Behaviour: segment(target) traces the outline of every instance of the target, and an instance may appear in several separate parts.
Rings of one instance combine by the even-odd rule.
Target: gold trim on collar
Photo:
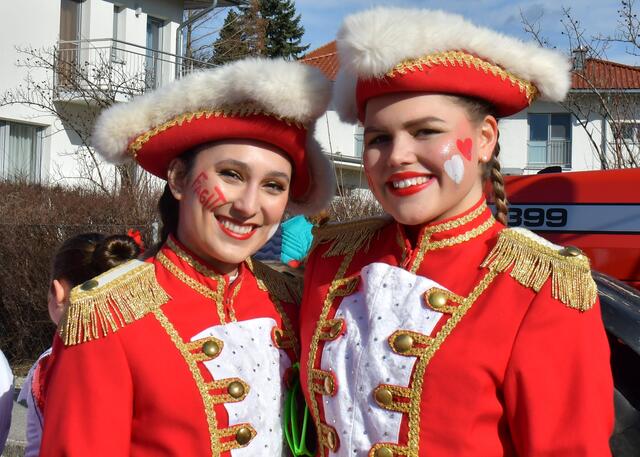
[[[254,103],[243,103],[232,106],[222,106],[218,109],[202,110],[191,112],[181,114],[141,134],[134,139],[128,147],[128,152],[135,158],[140,150],[150,139],[159,134],[172,127],[181,125],[186,122],[189,123],[195,119],[217,117],[246,117],[254,115],[265,115],[281,121],[290,126],[294,126],[300,129],[305,129],[303,124],[292,119],[276,115],[267,111],[262,107]]]
[[[530,82],[517,76],[497,65],[491,63],[481,58],[463,51],[445,51],[426,55],[419,58],[403,60],[392,69],[385,75],[392,78],[399,74],[405,75],[409,70],[410,72],[422,70],[423,66],[430,67],[435,66],[465,66],[469,68],[473,67],[477,70],[481,70],[486,74],[491,74],[504,80],[507,79],[513,84],[519,86],[520,92],[524,92],[527,99],[530,104],[536,98],[538,91],[537,87]]]
[[[192,256],[185,251],[176,243],[169,237],[166,242],[168,247],[182,260],[192,267],[199,273],[207,277],[217,280],[223,280],[223,275],[207,267],[197,260]]]
[[[155,259],[175,277],[189,287],[205,297],[213,300],[216,306],[217,313],[221,324],[226,324],[226,316],[223,305],[224,297],[224,289],[225,285],[224,281],[221,277],[217,281],[217,288],[215,291],[194,279],[184,272],[176,265],[161,251],[160,251]],[[230,316],[232,321],[236,320],[231,316]]]

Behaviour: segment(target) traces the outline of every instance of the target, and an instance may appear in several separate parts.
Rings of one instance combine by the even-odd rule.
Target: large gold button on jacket
[[[435,309],[441,308],[446,305],[447,301],[446,295],[440,291],[432,291],[428,296],[428,302],[431,307]]]
[[[236,442],[241,445],[244,445],[248,443],[252,438],[252,434],[250,429],[246,427],[242,427],[236,431]]]
[[[386,447],[379,447],[374,453],[374,457],[393,457],[393,452],[390,448]]]
[[[220,348],[217,342],[213,341],[210,340],[205,342],[202,347],[202,352],[208,356],[210,357],[214,357],[218,355],[220,351]]]
[[[232,381],[228,386],[227,390],[230,396],[237,399],[243,396],[245,392],[245,388],[244,388],[243,384],[237,381]]]
[[[385,388],[380,388],[375,391],[375,398],[378,403],[382,405],[388,406],[389,405],[393,402],[393,394],[389,389]]]
[[[393,346],[396,351],[400,353],[404,353],[410,350],[413,346],[414,340],[413,342],[413,337],[407,334],[401,334],[395,338],[393,342]]]

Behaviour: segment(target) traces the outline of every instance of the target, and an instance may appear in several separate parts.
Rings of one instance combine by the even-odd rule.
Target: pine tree
[[[302,38],[304,34],[304,28],[301,24],[301,16],[297,14],[293,0],[260,0],[260,12],[262,17],[265,22],[265,44],[264,55],[271,57],[283,57],[287,59],[297,59],[305,51],[309,48],[309,45],[302,45]]]
[[[241,15],[231,8],[226,17],[222,28],[217,39],[213,44],[213,54],[210,62],[217,64],[221,64],[241,58],[249,54],[249,49],[247,43],[243,41],[244,33]]]

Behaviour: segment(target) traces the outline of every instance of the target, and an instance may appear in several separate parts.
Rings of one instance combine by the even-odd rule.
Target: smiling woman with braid
[[[524,111],[537,97],[560,101],[569,89],[569,64],[563,56],[471,24],[459,16],[437,11],[383,8],[348,16],[336,40],[341,68],[335,84],[334,104],[343,121],[364,125],[364,170],[372,191],[389,216],[322,227],[314,233],[316,245],[308,260],[301,316],[301,381],[319,434],[318,456],[361,457],[516,457],[601,457],[609,454],[608,440],[613,424],[613,391],[606,339],[588,259],[577,249],[557,246],[526,230],[506,228],[507,206],[498,155],[498,119]],[[497,211],[494,217],[485,200],[486,181],[490,182]]]

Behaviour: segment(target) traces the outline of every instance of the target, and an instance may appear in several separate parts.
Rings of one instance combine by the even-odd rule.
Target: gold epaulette
[[[387,215],[338,223],[329,223],[319,227],[314,227],[313,232],[313,243],[311,249],[314,249],[318,245],[327,243],[331,243],[330,247],[323,255],[323,257],[330,257],[344,255],[361,249],[368,250],[371,241],[378,231],[390,223],[393,219]]]
[[[74,288],[70,295],[70,303],[59,326],[59,333],[65,345],[69,346],[96,339],[116,331],[124,326],[141,318],[167,302],[170,298],[158,283],[155,276],[154,264],[137,260],[131,260],[108,271]]]
[[[257,260],[249,258],[246,262],[255,276],[260,288],[268,292],[277,299],[284,302],[299,304],[302,298],[303,282],[301,277],[296,277],[277,271],[261,262]]]
[[[509,275],[521,284],[538,292],[551,276],[553,297],[569,307],[582,311],[590,309],[595,302],[597,294],[596,285],[591,275],[589,260],[578,248],[558,246],[533,233],[528,230],[520,228],[509,228],[501,232],[497,243],[481,266],[497,272],[503,272],[511,269]]]

